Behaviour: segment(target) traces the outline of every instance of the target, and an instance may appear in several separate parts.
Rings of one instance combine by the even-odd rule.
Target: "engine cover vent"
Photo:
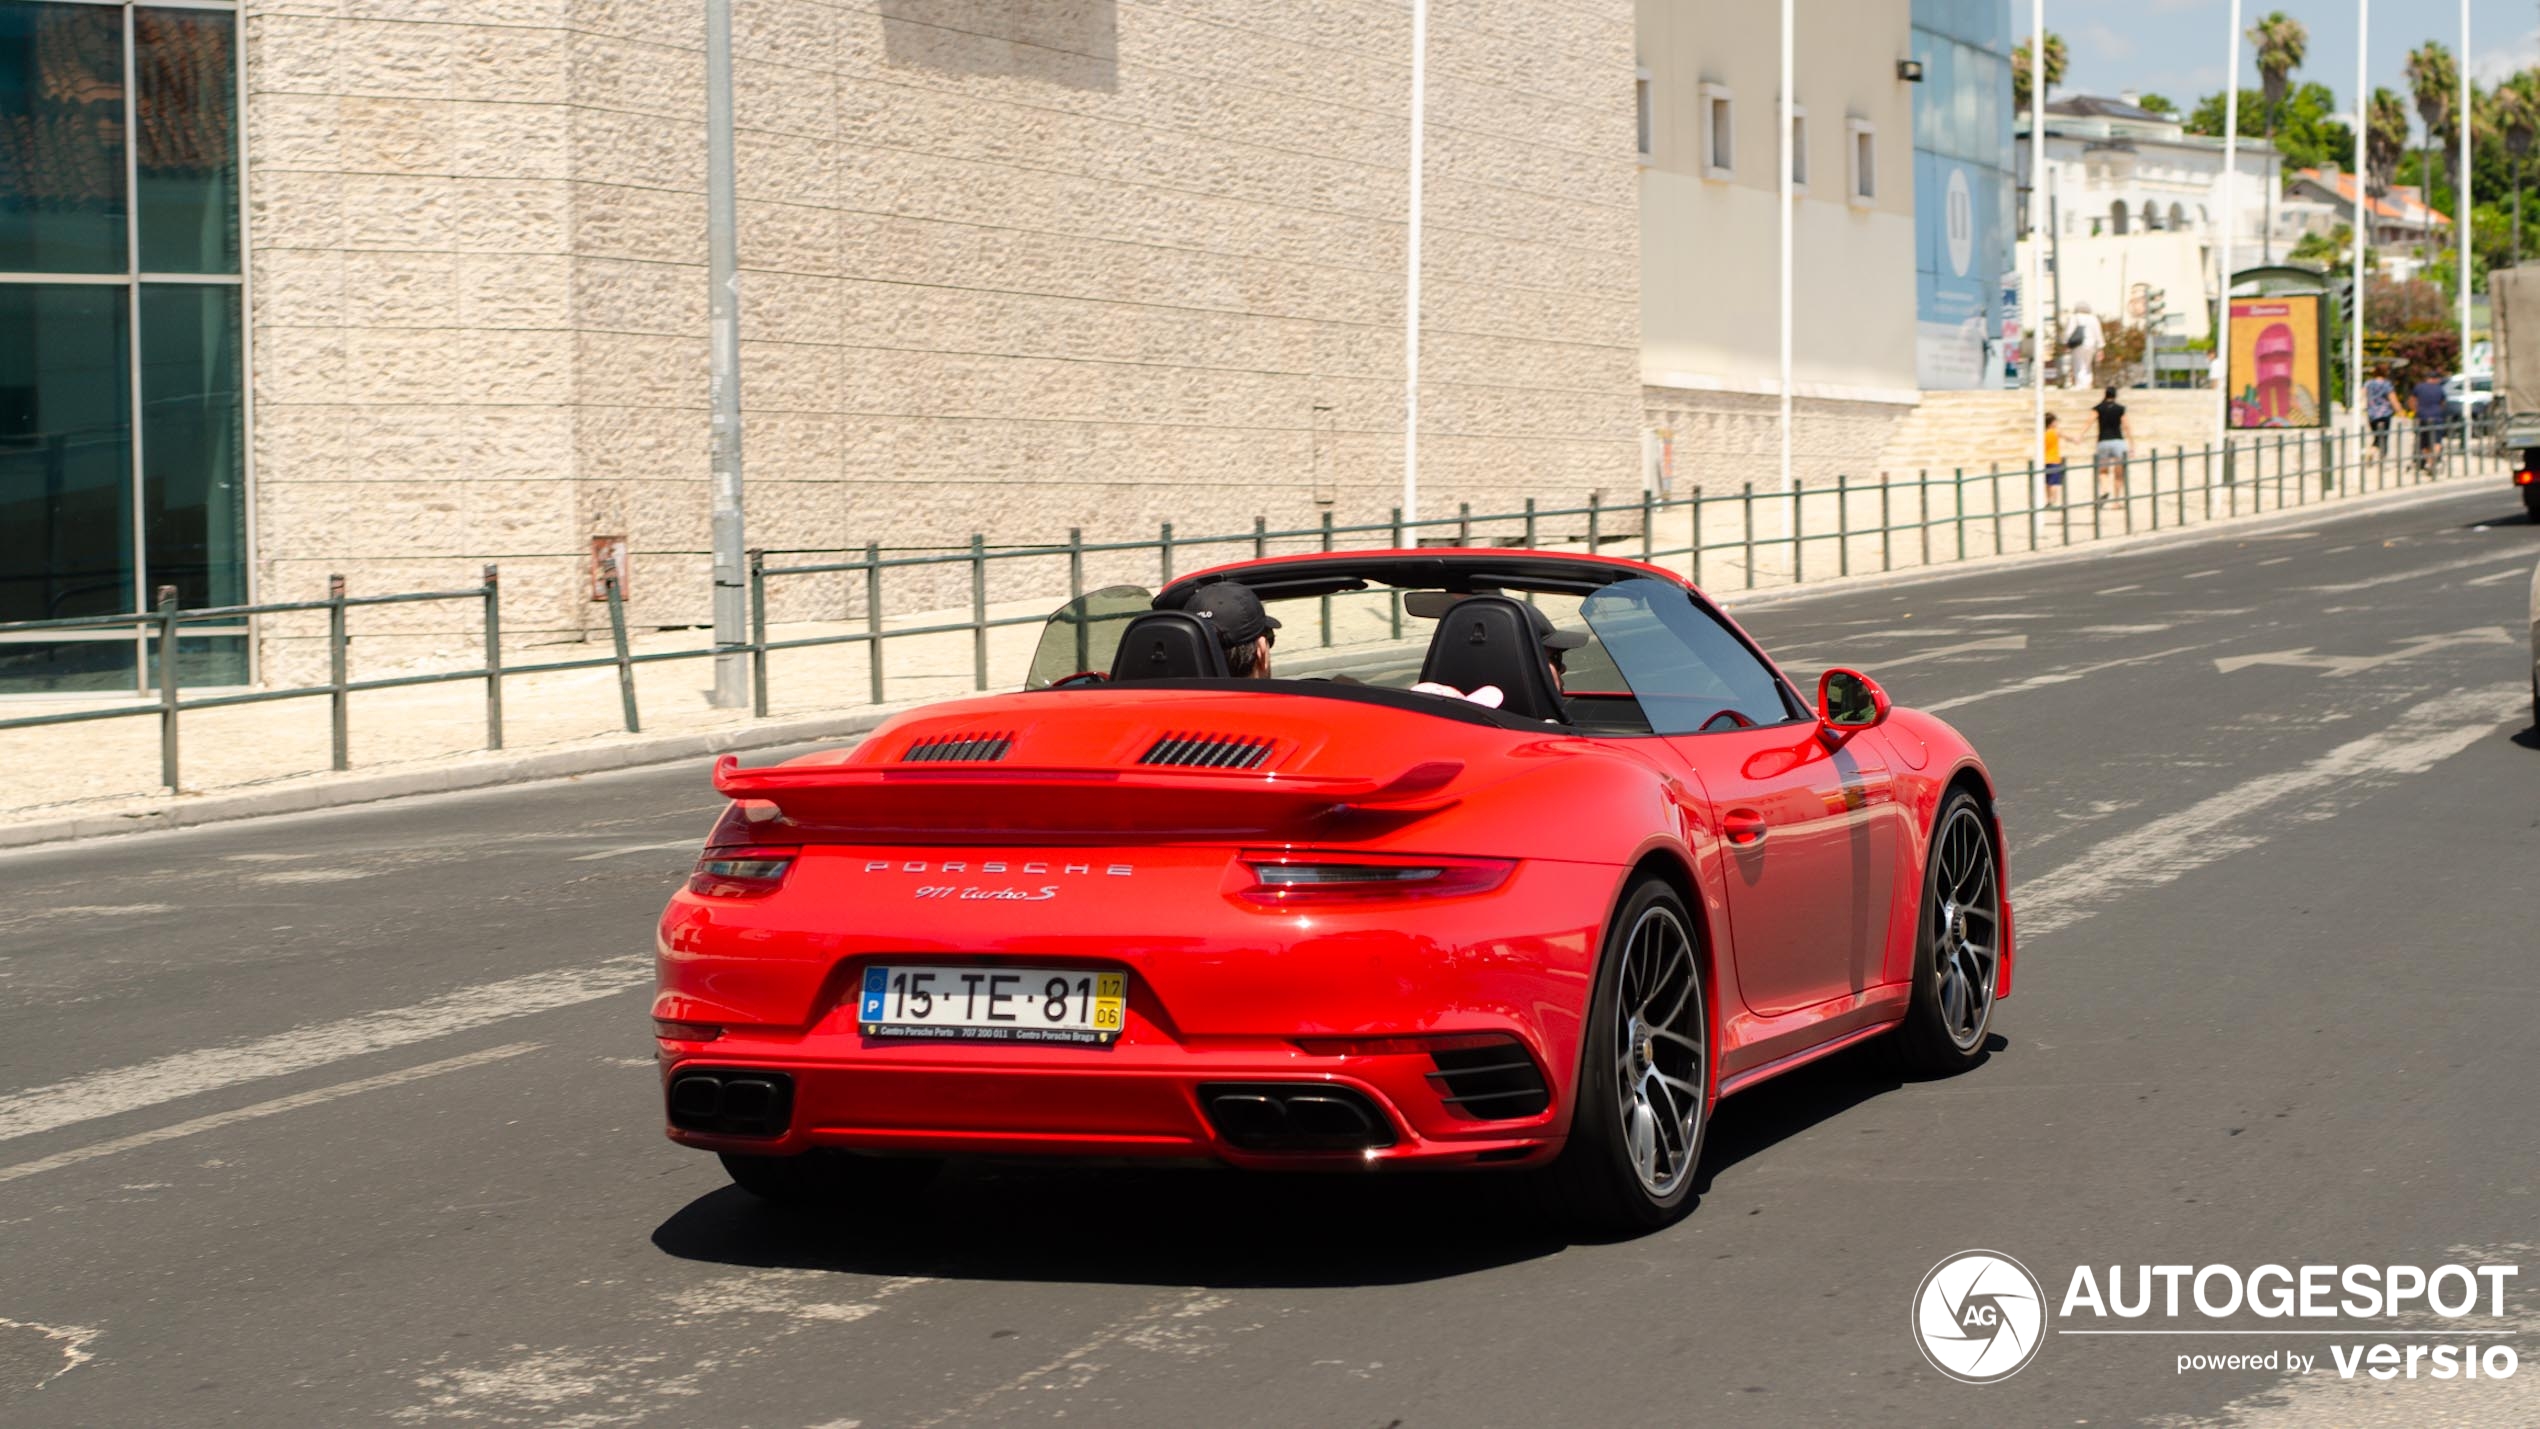
[[[1001,732],[975,732],[926,736],[912,743],[902,755],[902,763],[960,762],[965,763],[983,763],[1003,760],[1015,741],[1013,731]]]
[[[1275,747],[1275,741],[1265,737],[1228,736],[1194,732],[1168,732],[1147,749],[1137,762],[1147,766],[1183,766],[1249,770],[1263,763]]]

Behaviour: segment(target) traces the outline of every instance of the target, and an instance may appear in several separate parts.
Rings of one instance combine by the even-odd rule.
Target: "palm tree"
[[[2421,152],[2420,177],[2428,215],[2425,226],[2427,239],[2431,238],[2431,206],[2434,196],[2432,161],[2434,146],[2447,132],[2458,85],[2458,72],[2452,55],[2440,42],[2429,40],[2407,55],[2403,73],[2427,132],[2427,144]]]
[[[2015,113],[2027,113],[2030,107],[2030,92],[2033,66],[2030,43],[2022,42],[2014,51],[2012,80],[2013,84]],[[2049,91],[2062,83],[2067,68],[2067,50],[2064,38],[2050,30],[2046,32],[2044,57],[2046,85]]]
[[[2267,185],[2266,224],[2263,241],[2265,261],[2272,264],[2272,220],[2277,183],[2273,173],[2275,133],[2292,72],[2305,61],[2308,37],[2306,27],[2280,10],[2270,13],[2246,33],[2255,51],[2267,108],[2266,135],[2269,150],[2270,180]]]
[[[2524,69],[2500,82],[2492,92],[2491,119],[2506,148],[2513,191],[2511,254],[2513,263],[2518,264],[2521,250],[2522,181],[2528,155],[2536,138],[2540,138],[2540,69]]]
[[[2367,173],[2358,177],[2366,192],[2375,197],[2386,194],[2394,184],[2410,131],[2406,103],[2388,87],[2375,90],[2367,111],[2366,156]]]

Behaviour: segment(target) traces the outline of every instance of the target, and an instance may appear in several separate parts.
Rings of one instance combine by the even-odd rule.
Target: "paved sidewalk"
[[[607,668],[505,678],[505,750],[486,751],[484,685],[473,680],[352,695],[348,771],[331,773],[328,704],[322,695],[181,715],[182,792],[159,784],[159,720],[153,715],[0,732],[0,847],[575,773],[857,735],[901,708],[973,692],[978,651],[968,629],[895,639],[885,645],[886,703],[869,702],[870,670],[861,644],[772,652],[768,718],[710,705],[711,662],[700,630],[638,635],[636,652],[691,650],[701,658],[635,666],[641,734],[624,731],[616,672]],[[2041,550],[2030,551],[2025,515],[1999,513],[2024,501],[2018,474],[1855,488],[1843,500],[1843,520],[1855,533],[1838,541],[1835,492],[1809,492],[1795,588],[1788,499],[1705,499],[1697,578],[1724,603],[1840,582],[1997,560],[2062,560],[2067,520],[2075,560],[2155,530],[2149,463],[2139,463],[2131,501],[2047,513]],[[1325,650],[1343,662],[1381,658],[1396,635],[1387,598],[1369,593],[1332,597],[1325,619],[1291,620],[1281,655],[1291,670]],[[2359,509],[2464,485],[2460,479],[2319,502],[2317,489],[2267,478],[2215,496],[2215,525],[2229,527],[2226,504],[2250,515]],[[987,689],[1011,689],[1022,681],[1050,596],[991,603],[989,618],[1020,621],[987,632]],[[1693,510],[1663,510],[1644,540],[1636,508],[1615,508],[1601,551],[1634,557],[1652,549],[1669,569],[1696,570],[1683,549],[1693,544]],[[2158,530],[2205,527],[2204,492],[2179,493],[2174,469],[2160,484]],[[918,612],[885,620],[886,632],[967,621],[967,610]],[[606,655],[606,643],[521,651],[515,662]],[[844,622],[771,626],[772,640],[849,633]],[[1546,525],[1537,533],[1546,549],[1583,549],[1585,533]],[[1510,543],[1522,534],[1475,522],[1474,544]],[[2482,459],[2468,479],[2502,481],[2502,464]],[[90,706],[11,703],[10,716]],[[356,666],[355,679],[404,673]]]

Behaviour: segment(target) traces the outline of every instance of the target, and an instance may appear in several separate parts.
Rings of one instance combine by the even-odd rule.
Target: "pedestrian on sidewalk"
[[[2062,438],[2056,413],[2045,414],[2043,436],[2044,484],[2056,505],[2065,503],[2065,482],[2067,469],[2062,450]]]
[[[2099,320],[2088,303],[2077,304],[2071,326],[2064,339],[2068,358],[2069,386],[2086,390],[2092,384],[2095,362],[2104,345],[2104,333]]]
[[[2413,395],[2416,448],[2415,463],[2419,471],[2431,471],[2441,457],[2445,427],[2449,418],[2447,394],[2440,376],[2430,373],[2415,385]]]
[[[2095,497],[2106,500],[2108,490],[2098,489],[2103,483],[2120,500],[2124,499],[2124,480],[2131,433],[2127,409],[2118,399],[2118,389],[2112,385],[2105,388],[2102,401],[2092,409],[2097,417],[2097,442],[2095,452]]]
[[[2380,368],[2365,384],[2364,392],[2367,419],[2377,459],[2387,457],[2390,428],[2397,412],[2396,388],[2386,368]]]

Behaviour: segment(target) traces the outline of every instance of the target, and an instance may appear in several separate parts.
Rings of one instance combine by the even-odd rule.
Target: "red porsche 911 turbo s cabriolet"
[[[1192,1159],[1252,1168],[1492,1167],[1530,1173],[1575,1222],[1623,1232],[1664,1225],[1687,1206],[1717,1100],[1863,1039],[1885,1035],[1913,1067],[1946,1073],[1982,1059],[1994,1006],[2012,987],[2012,929],[1993,783],[1968,743],[1940,719],[1892,706],[1868,677],[1831,669],[1810,703],[1736,625],[1684,579],[1637,561],[1520,550],[1457,549],[1273,557],[1082,598],[1051,617],[1026,690],[936,704],[892,718],[854,747],[752,769],[722,759],[713,782],[732,801],[660,922],[655,1024],[670,1138],[717,1154],[744,1189],[780,1201],[904,1189],[951,1157]],[[1217,613],[1289,611],[1288,625],[1353,594],[1435,625],[1419,666],[1326,678],[1231,674]]]

